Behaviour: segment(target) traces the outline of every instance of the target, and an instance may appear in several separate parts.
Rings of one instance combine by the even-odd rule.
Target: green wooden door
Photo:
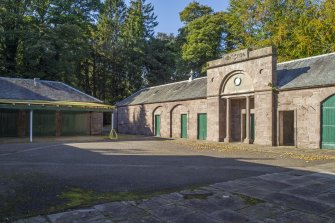
[[[254,142],[255,136],[255,123],[254,114],[250,114],[250,123],[251,127],[250,125],[251,134],[251,138]]]
[[[41,111],[35,110],[33,113],[33,135],[36,136],[55,136],[56,132],[56,128],[55,111]],[[29,134],[29,120],[27,123],[28,129],[27,133]]]
[[[207,136],[207,114],[198,114],[198,139],[201,140],[206,140]]]
[[[1,109],[0,112],[0,137],[17,137],[18,135],[18,110]]]
[[[321,120],[322,126],[322,139],[321,148],[328,149],[335,149],[335,95],[334,95],[322,103],[322,122]]]
[[[63,136],[88,135],[90,134],[90,124],[89,113],[85,112],[64,111],[63,113],[62,111],[62,130],[61,132]]]
[[[181,138],[186,138],[188,137],[187,130],[187,114],[182,114],[181,117]]]
[[[160,115],[155,115],[155,136],[161,136],[161,119]]]

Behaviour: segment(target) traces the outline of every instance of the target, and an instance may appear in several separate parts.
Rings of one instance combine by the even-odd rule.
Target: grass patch
[[[58,197],[66,202],[62,205],[49,208],[48,212],[57,212],[62,211],[73,208],[84,207],[93,205],[106,202],[130,201],[142,200],[143,199],[148,199],[152,197],[161,195],[166,193],[170,193],[172,191],[163,191],[146,193],[136,192],[113,192],[99,193],[94,191],[81,189],[82,188],[73,188],[70,190],[63,193]]]
[[[250,206],[253,206],[258,204],[265,203],[265,201],[260,199],[251,197],[249,196],[238,193],[232,193],[235,195],[240,197],[244,202],[246,204]]]
[[[187,200],[196,199],[205,200],[210,196],[212,195],[210,194],[186,194],[182,196],[184,197],[183,198]]]

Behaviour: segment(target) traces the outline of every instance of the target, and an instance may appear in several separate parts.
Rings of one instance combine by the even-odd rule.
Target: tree
[[[175,47],[176,39],[172,34],[168,35],[164,33],[158,33],[157,36],[149,39],[146,49],[145,68],[145,73],[144,77],[145,81],[145,84],[150,86],[168,83],[174,81],[178,78],[176,72],[176,63],[178,55],[178,49]]]
[[[154,10],[153,6],[150,3],[146,4],[145,0],[132,0],[130,3],[125,22],[123,36],[126,46],[126,50],[125,55],[127,59],[125,60],[126,66],[126,73],[129,87],[129,91],[132,92],[142,87],[144,83],[143,82],[144,77],[146,69],[145,68],[145,60],[144,62],[146,45],[148,40],[153,37],[154,32],[153,30],[155,26],[157,26],[156,17],[153,12]]]
[[[1,63],[0,66],[0,70],[4,73],[8,75],[15,75],[17,71],[17,65],[16,61],[19,56],[18,54],[20,41],[22,37],[25,33],[25,26],[27,22],[25,19],[26,12],[30,1],[26,0],[20,1],[4,0],[0,2],[0,59]]]
[[[189,5],[185,10],[180,13],[181,17],[181,20],[186,22],[185,27],[181,30],[181,34],[184,35],[185,42],[182,46],[182,56],[183,60],[187,62],[189,67],[195,71],[199,72],[204,73],[206,69],[206,63],[210,60],[217,58],[220,54],[222,50],[222,39],[225,29],[224,12],[214,13],[212,9],[208,7],[199,5],[200,4],[194,2]]]
[[[181,12],[179,13],[180,17],[180,20],[186,24],[191,22],[203,16],[213,14],[213,9],[207,6],[201,5],[197,2],[192,2]]]
[[[93,49],[94,50],[92,61],[93,71],[91,76],[94,95],[96,95],[102,99],[110,102],[114,102],[127,96],[127,88],[125,85],[126,81],[124,60],[125,62],[124,53],[125,49],[122,38],[122,30],[125,22],[126,10],[126,6],[123,0],[106,0],[98,20],[97,29],[94,34]]]
[[[326,28],[327,21],[326,17],[334,13],[330,11],[326,12],[327,16],[321,16],[325,10],[324,6],[328,1],[327,9],[331,9],[334,5],[333,1],[325,0],[321,1],[309,0],[241,0],[231,0],[226,17],[227,31],[228,35],[226,39],[227,45],[232,50],[246,48],[258,48],[273,45],[278,49],[278,55],[279,61],[283,61],[311,56],[327,52],[330,52],[327,46],[327,42],[324,37],[331,32],[331,25]]]

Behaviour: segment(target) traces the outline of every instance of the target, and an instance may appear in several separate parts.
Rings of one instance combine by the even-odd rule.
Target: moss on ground
[[[187,194],[183,195],[183,198],[187,200],[196,199],[202,200],[206,200],[210,195],[211,197],[211,194]]]
[[[152,197],[177,191],[178,190],[166,190],[151,192],[108,192],[102,193],[90,190],[87,190],[79,188],[73,188],[69,190],[62,193],[58,197],[65,202],[61,205],[54,206],[52,207],[48,207],[48,210],[44,213],[38,213],[39,215],[43,215],[47,214],[60,212],[76,208],[88,207],[94,205],[109,202],[131,201],[135,201],[152,198]]]
[[[244,202],[246,204],[250,206],[253,206],[258,204],[265,203],[265,201],[260,199],[251,197],[243,194],[237,193],[232,193],[235,195],[240,197]]]

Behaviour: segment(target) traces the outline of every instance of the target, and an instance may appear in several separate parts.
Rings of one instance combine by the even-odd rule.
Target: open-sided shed
[[[33,136],[65,136],[88,135],[98,135],[102,133],[103,123],[103,112],[113,112],[113,107],[104,103],[98,99],[84,93],[62,82],[48,81],[36,79],[30,79],[10,78],[0,77],[0,137],[25,137],[29,136],[31,141]]]

